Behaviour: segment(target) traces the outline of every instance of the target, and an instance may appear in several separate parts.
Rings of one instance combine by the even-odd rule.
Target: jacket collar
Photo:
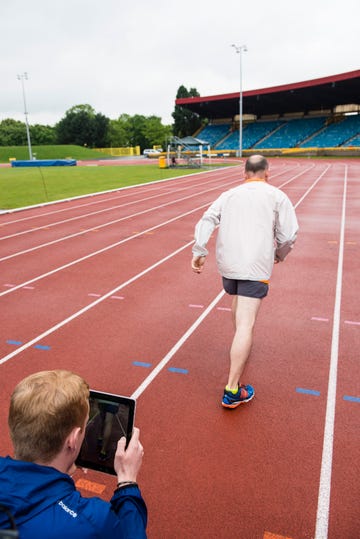
[[[266,182],[266,180],[262,178],[253,177],[253,178],[246,179],[245,182],[245,183],[252,182]]]

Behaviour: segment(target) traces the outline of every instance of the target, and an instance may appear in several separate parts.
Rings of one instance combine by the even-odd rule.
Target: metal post
[[[28,114],[27,110],[25,94],[24,79],[28,80],[28,77],[26,72],[20,75],[17,75],[18,80],[20,80],[22,85],[23,98],[24,104],[24,110],[26,127],[29,155],[29,159],[33,161],[33,158],[31,146],[30,133],[28,121]]]
[[[238,46],[234,44],[230,46],[235,47],[236,53],[240,54],[239,55],[240,61],[240,82],[239,105],[239,157],[242,157],[242,133],[243,113],[243,104],[242,77],[242,51],[247,52],[247,48],[246,45],[242,45]]]

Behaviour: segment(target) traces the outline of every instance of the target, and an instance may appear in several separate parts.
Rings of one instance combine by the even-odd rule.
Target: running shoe
[[[222,406],[226,408],[235,408],[241,404],[248,402],[254,397],[255,393],[254,388],[250,385],[240,385],[237,392],[238,393],[234,393],[225,389],[222,401]]]

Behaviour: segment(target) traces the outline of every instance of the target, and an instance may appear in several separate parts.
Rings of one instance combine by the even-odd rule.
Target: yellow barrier
[[[124,147],[112,148],[114,147],[106,148],[96,148],[96,152],[97,151],[107,154],[107,155],[124,157],[135,156],[139,156],[140,154],[140,146],[135,146],[137,147]]]

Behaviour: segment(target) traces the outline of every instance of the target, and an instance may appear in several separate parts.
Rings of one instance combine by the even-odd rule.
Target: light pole
[[[31,146],[30,133],[28,121],[28,115],[26,103],[25,94],[24,79],[28,81],[28,77],[26,72],[22,73],[24,74],[18,75],[17,76],[18,80],[20,80],[22,85],[23,98],[24,104],[24,109],[26,128],[27,133],[27,137],[29,153],[29,159],[33,161],[33,158]]]
[[[247,52],[247,48],[246,45],[239,45],[232,44],[231,46],[235,48],[236,53],[240,54],[239,55],[240,61],[240,85],[239,108],[239,157],[242,157],[242,133],[243,111],[243,107],[242,84],[242,52]]]

